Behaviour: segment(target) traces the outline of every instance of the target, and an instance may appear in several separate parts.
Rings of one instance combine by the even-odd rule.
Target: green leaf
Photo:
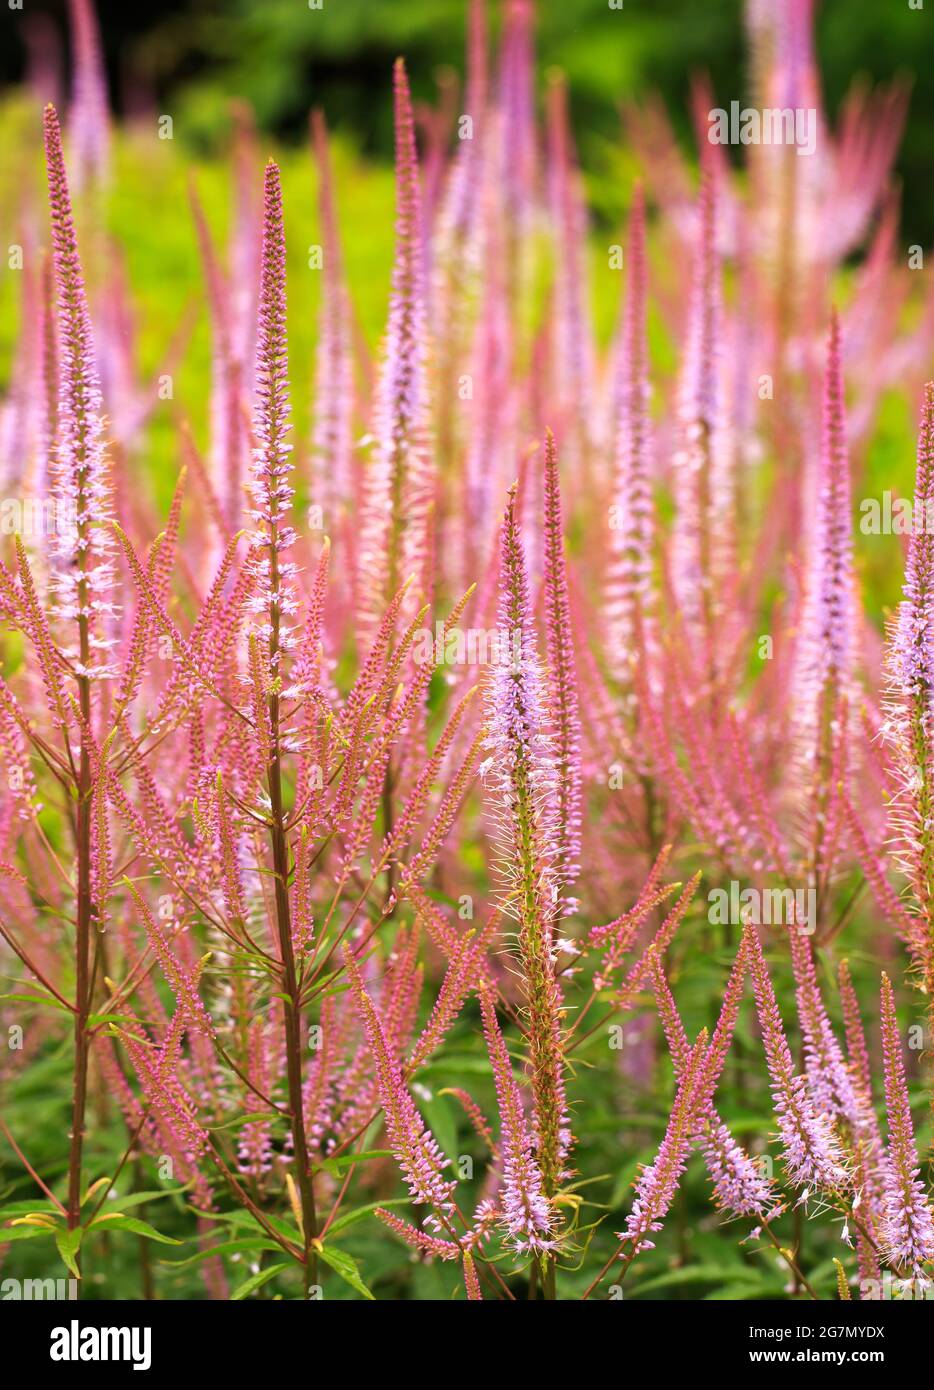
[[[0,1208],[0,1221],[34,1213],[39,1214],[56,1214],[61,1215],[61,1210],[51,1202],[38,1198],[33,1200],[27,1199],[8,1204]]]
[[[251,1212],[240,1208],[221,1213],[215,1212],[199,1211],[205,1218],[215,1221],[222,1221],[234,1226],[245,1226],[258,1230],[268,1237],[268,1233]],[[277,1232],[294,1245],[301,1248],[304,1240],[296,1227],[270,1212],[265,1212],[264,1218]]]
[[[282,1248],[269,1240],[258,1237],[243,1237],[220,1243],[201,1251],[194,1255],[182,1260],[161,1260],[161,1264],[177,1270],[195,1265],[213,1256],[237,1253],[250,1250],[266,1250],[278,1251]]]
[[[47,1227],[31,1226],[22,1226],[13,1228],[0,1228],[0,1246],[10,1242],[36,1238],[40,1236],[50,1236],[57,1233]]]
[[[458,1153],[457,1124],[450,1101],[444,1096],[434,1095],[430,1100],[422,1103],[423,1112],[434,1137],[448,1159],[456,1158]]]
[[[399,1198],[369,1203],[349,1211],[338,1217],[330,1226],[329,1233],[333,1234],[354,1224],[374,1212],[377,1207],[390,1209],[394,1207],[405,1207],[411,1204],[411,1198]]]
[[[239,1301],[246,1298],[274,1277],[278,1273],[283,1270],[292,1267],[286,1262],[273,1265],[253,1276],[235,1290],[231,1295],[231,1301]]]
[[[318,1159],[315,1166],[334,1176],[338,1176],[344,1171],[357,1163],[363,1162],[371,1159],[392,1157],[391,1150],[369,1150],[354,1154],[342,1155],[332,1159]]]
[[[664,1288],[671,1288],[694,1284],[708,1284],[719,1286],[724,1280],[724,1269],[722,1265],[710,1264],[697,1264],[669,1271],[639,1282],[632,1292],[640,1294]],[[737,1273],[742,1279],[742,1268]]]
[[[70,1272],[77,1278],[81,1277],[76,1258],[84,1233],[83,1228],[77,1227],[70,1230],[61,1230],[56,1233],[55,1240],[59,1253]]]
[[[236,1117],[220,1124],[207,1127],[212,1133],[235,1128],[258,1121],[268,1121],[274,1117],[275,1112],[268,1110],[261,1112],[253,1112]]]
[[[331,1246],[323,1245],[317,1250],[320,1258],[327,1264],[347,1283],[356,1291],[371,1301],[375,1301],[374,1296],[361,1279],[356,1261],[348,1254]]]
[[[182,1187],[128,1193],[124,1196],[109,1197],[106,1201],[119,1208],[121,1212],[146,1203],[185,1193],[186,1188]],[[101,1215],[107,1215],[107,1204],[101,1210]]]
[[[71,1009],[51,995],[37,995],[17,993],[0,994],[0,999],[15,1002],[23,1002],[33,1004],[41,1004],[50,1006],[62,1012],[71,1013]]]
[[[163,1235],[147,1223],[136,1218],[131,1218],[115,1214],[104,1214],[95,1218],[90,1228],[96,1230],[102,1227],[108,1230],[117,1230],[128,1231],[157,1242],[175,1245],[182,1245],[183,1241]]]

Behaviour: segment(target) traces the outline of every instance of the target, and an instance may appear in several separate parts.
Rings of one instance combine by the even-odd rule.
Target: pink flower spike
[[[548,1251],[556,1246],[551,1234],[554,1224],[554,1215],[542,1188],[542,1174],[535,1159],[518,1088],[513,1077],[512,1066],[499,1026],[490,992],[484,987],[479,991],[484,1033],[492,1067],[500,1116],[500,1150],[503,1166],[503,1183],[500,1199],[505,1225],[517,1250]]]
[[[462,1251],[459,1245],[451,1241],[432,1235],[413,1226],[386,1209],[377,1207],[373,1214],[412,1248],[429,1257],[436,1257],[446,1261],[460,1258]]]
[[[445,1215],[452,1211],[455,1183],[441,1176],[447,1161],[421,1117],[402,1079],[401,1067],[388,1042],[378,1015],[364,988],[358,965],[350,950],[345,947],[344,958],[363,1021],[367,1039],[375,1061],[379,1099],[383,1109],[390,1146],[407,1183],[413,1202],[429,1204],[437,1213]]]
[[[618,354],[617,410],[615,448],[614,506],[610,556],[603,607],[608,625],[607,644],[612,674],[620,681],[631,680],[632,667],[643,651],[650,606],[654,509],[649,471],[648,353],[646,335],[645,209],[642,187],[636,187],[630,214],[625,308]]]
[[[44,123],[59,337],[59,390],[58,433],[53,474],[56,506],[55,569],[52,581],[59,618],[77,623],[77,643],[66,651],[78,676],[101,679],[115,674],[103,657],[114,642],[100,631],[106,619],[114,615],[112,541],[105,525],[111,514],[110,480],[103,440],[102,401],[90,315],[73,220],[59,124],[54,107],[45,108]]]
[[[784,1149],[784,1161],[790,1180],[808,1190],[816,1188],[826,1191],[838,1191],[851,1185],[839,1142],[827,1116],[815,1112],[807,1082],[803,1076],[795,1074],[791,1054],[756,928],[748,922],[744,932],[748,965],[751,973],[776,1114]]]
[[[816,529],[808,549],[813,558],[806,578],[802,629],[799,640],[795,717],[809,804],[809,825],[807,831],[807,876],[820,887],[833,866],[847,727],[846,704],[854,658],[855,628],[851,526],[851,495],[846,430],[839,321],[835,310],[831,318],[823,392],[821,449],[818,464]]]
[[[736,1141],[709,1101],[704,1108],[699,1108],[695,1138],[702,1151],[714,1189],[714,1199],[718,1208],[735,1217],[763,1217],[776,1206],[777,1193],[763,1176],[758,1165]],[[691,1047],[657,953],[653,952],[652,963],[656,1000],[677,1077],[679,1081],[690,1061]],[[744,965],[742,946],[728,988],[728,995],[735,995],[734,978],[738,978],[738,989],[742,988]],[[735,1013],[731,1007],[731,1013],[735,1024]]]
[[[934,1261],[934,1219],[921,1178],[912,1122],[892,986],[888,976],[883,972],[881,995],[881,1024],[889,1141],[888,1148],[889,1164],[886,1179],[887,1216],[885,1234],[887,1257],[897,1269],[908,1271],[913,1278],[929,1282],[931,1272],[923,1267]]]
[[[555,969],[553,930],[557,898],[554,865],[556,779],[553,744],[545,732],[547,708],[542,669],[537,654],[521,534],[516,521],[514,489],[509,496],[501,533],[499,635],[501,650],[490,676],[487,693],[488,759],[485,764],[488,804],[492,807],[498,852],[496,866],[508,889],[503,910],[519,919],[518,941],[529,1027],[528,1031],[535,1111],[536,1149],[548,1196],[557,1191],[571,1139],[566,1114],[560,983]]]
[[[645,1167],[638,1178],[632,1208],[624,1231],[616,1233],[621,1242],[631,1243],[631,1251],[621,1257],[629,1260],[642,1251],[654,1248],[654,1242],[649,1239],[650,1234],[660,1231],[685,1169],[701,1098],[707,1051],[707,1033],[703,1029],[686,1062],[664,1137],[652,1164]]]
[[[104,178],[108,170],[110,137],[107,83],[101,48],[100,34],[93,0],[68,0],[74,72],[72,99],[68,115],[68,131],[76,172],[76,188],[80,188],[87,182]]]
[[[280,670],[282,653],[296,645],[288,619],[298,610],[294,589],[295,565],[281,558],[297,538],[288,520],[293,491],[290,483],[289,402],[286,317],[285,248],[279,167],[270,159],[265,171],[262,264],[256,343],[253,480],[250,486],[254,504],[251,514],[256,526],[251,567],[257,589],[248,606],[260,618],[255,631],[267,647],[270,676],[274,678]]]
[[[355,466],[353,448],[354,396],[351,305],[344,279],[341,248],[336,217],[327,132],[323,114],[316,110],[312,116],[312,132],[318,176],[318,206],[324,250],[324,270],[315,384],[314,433],[311,464],[313,496],[322,507],[326,527],[335,528],[354,498],[353,478]]]
[[[934,844],[934,721],[931,704],[934,697],[934,666],[931,649],[934,626],[934,402],[934,383],[926,384],[918,444],[913,522],[902,599],[889,641],[885,736],[893,746],[893,757],[900,784],[891,804],[891,822],[895,835],[895,854],[910,883],[920,926],[908,937],[924,969],[929,996],[934,990]]]
[[[580,722],[573,636],[568,593],[558,461],[553,433],[547,430],[545,449],[545,607],[548,667],[553,690],[551,716],[557,784],[555,802],[554,859],[559,868],[563,888],[570,886],[579,873],[582,771],[580,749]],[[565,903],[565,911],[573,911],[576,905],[572,898]]]
[[[425,364],[427,328],[424,297],[421,198],[413,113],[404,62],[399,58],[394,67],[396,186],[396,243],[389,317],[375,408],[375,455],[367,472],[362,522],[360,564],[364,586],[365,615],[371,630],[407,576],[421,572],[428,542],[428,514],[433,492]]]

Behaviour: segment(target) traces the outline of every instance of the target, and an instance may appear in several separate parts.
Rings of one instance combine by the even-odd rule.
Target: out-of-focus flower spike
[[[677,509],[673,538],[672,581],[678,604],[691,630],[697,634],[708,678],[716,677],[714,642],[719,603],[719,582],[727,568],[731,522],[730,499],[724,495],[722,472],[720,353],[721,316],[720,267],[716,244],[717,220],[717,185],[712,162],[707,158],[703,164],[694,238],[694,262],[687,339],[679,389],[679,420],[680,446],[673,463],[674,487]]]
[[[251,355],[255,347],[258,281],[263,231],[263,207],[257,195],[258,148],[254,114],[248,103],[236,100],[230,104],[233,123],[233,156],[234,190],[231,241],[229,252],[231,312],[234,357],[243,367],[243,387],[248,396],[253,387]]]
[[[552,432],[547,430],[545,450],[545,512],[544,516],[545,548],[545,610],[548,666],[552,684],[551,719],[553,730],[556,782],[554,837],[554,862],[560,866],[561,889],[570,888],[579,872],[582,774],[580,750],[580,724],[573,635],[569,605],[557,450]],[[572,911],[576,905],[572,898],[565,903],[566,911]]]
[[[427,332],[424,296],[420,186],[412,108],[404,62],[399,58],[394,69],[396,152],[396,243],[390,312],[376,402],[375,453],[366,475],[360,554],[365,615],[372,629],[406,574],[419,573],[425,547],[427,511],[433,496],[431,452],[428,446],[428,411],[426,374]]]
[[[842,810],[851,834],[856,857],[870,887],[874,899],[885,920],[894,928],[919,961],[923,962],[925,955],[924,935],[920,918],[912,916],[889,881],[882,856],[872,848],[862,822],[850,798],[844,794],[842,798]]]
[[[492,1131],[482,1111],[471,1095],[464,1088],[452,1087],[441,1089],[440,1094],[449,1094],[455,1096],[459,1101],[473,1129],[486,1145],[495,1159],[498,1152]]]
[[[513,223],[512,240],[513,246],[527,229],[532,214],[536,175],[536,143],[534,89],[534,57],[533,46],[534,12],[533,0],[508,0],[504,21],[499,78],[499,103],[503,141],[500,166],[504,197]]]
[[[567,84],[562,73],[554,72],[547,93],[548,177],[552,224],[555,230],[554,337],[552,383],[562,438],[567,440],[572,460],[587,475],[589,468],[586,434],[594,417],[593,386],[595,375],[588,308],[586,256],[587,244],[586,209],[580,186],[580,175],[574,160],[568,108]]]
[[[351,308],[343,271],[342,254],[336,218],[327,132],[323,113],[316,109],[312,114],[312,135],[318,174],[318,205],[323,244],[324,268],[316,369],[313,445],[311,459],[313,500],[323,508],[324,525],[338,533],[346,508],[352,504],[354,493],[353,409],[354,405]],[[349,527],[345,539],[352,538]]]
[[[236,356],[229,284],[221,268],[200,201],[192,183],[189,190],[202,261],[210,311],[212,342],[212,358],[210,466],[212,488],[221,505],[225,526],[228,531],[236,526],[243,507],[242,487],[247,441],[242,399],[242,364]]]
[[[152,646],[152,625],[144,603],[138,601],[132,629],[126,643],[122,672],[114,699],[114,724],[118,724],[138,693],[143,681],[146,658]],[[153,542],[147,561],[147,573],[154,597],[163,604],[168,596],[170,576],[175,557],[186,472],[183,467],[174,493],[165,530]]]
[[[93,181],[102,181],[108,173],[110,146],[109,111],[106,76],[101,48],[100,35],[93,0],[69,0],[69,15],[73,61],[73,81],[72,96],[68,114],[68,135],[74,162],[76,190]]]
[[[839,320],[835,310],[831,318],[823,396],[816,527],[812,548],[813,559],[806,583],[795,707],[810,806],[807,849],[807,875],[820,891],[832,868],[829,851],[837,796],[834,773],[845,731],[844,710],[854,657],[854,620],[850,482],[846,432]]]
[[[616,680],[631,685],[632,666],[646,649],[651,608],[651,584],[654,513],[649,463],[650,431],[646,305],[645,204],[642,186],[636,186],[630,213],[625,305],[617,362],[616,385],[617,410],[614,427],[615,468],[610,540],[611,552],[607,573],[604,601],[610,670]]]

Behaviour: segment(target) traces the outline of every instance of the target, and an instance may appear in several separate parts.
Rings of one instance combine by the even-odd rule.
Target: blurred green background
[[[303,139],[310,105],[323,105],[333,126],[355,140],[363,153],[386,158],[391,150],[390,66],[397,53],[406,54],[416,96],[431,100],[446,70],[461,71],[467,0],[322,0],[318,10],[301,0],[98,0],[114,105],[126,113],[154,106],[173,115],[180,136],[203,150],[216,144],[228,120],[228,98],[234,94],[253,104],[261,127],[287,139]],[[606,147],[618,134],[618,103],[648,89],[660,90],[682,136],[689,140],[685,95],[692,72],[708,72],[721,104],[744,95],[746,52],[742,0],[624,0],[623,10],[611,9],[607,0],[541,0],[537,7],[537,49],[541,67],[560,65],[568,74],[573,100],[573,116],[585,166],[596,176],[607,169]],[[901,73],[915,78],[907,133],[898,166],[904,184],[908,241],[934,241],[934,185],[928,153],[934,145],[934,92],[928,75],[934,64],[934,6],[912,10],[906,0],[817,0],[818,48],[829,108],[833,113],[857,73],[879,80]],[[66,0],[27,0],[23,12],[0,10],[0,83],[15,83],[26,70],[23,20],[38,34],[37,16],[50,15],[64,36]],[[613,190],[596,183],[594,202],[609,217],[616,211]],[[492,0],[488,8],[494,34],[499,23],[499,4]]]
[[[308,247],[321,240],[307,122],[311,107],[323,107],[332,136],[339,219],[354,309],[366,339],[374,347],[384,327],[392,254],[392,62],[404,53],[416,101],[438,103],[440,86],[462,79],[468,0],[321,0],[321,10],[292,0],[97,0],[112,106],[123,126],[114,145],[114,174],[100,210],[77,211],[85,258],[99,304],[108,291],[89,262],[96,245],[89,228],[102,215],[133,304],[135,377],[145,383],[164,370],[177,334],[184,347],[174,365],[175,403],[157,406],[146,429],[146,468],[160,506],[166,506],[178,468],[178,417],[191,421],[198,443],[206,444],[210,343],[201,264],[188,201],[188,181],[193,178],[219,246],[225,248],[232,210],[231,101],[236,98],[254,107],[261,134],[257,156],[274,153],[282,165],[289,262],[290,350],[297,448],[308,448],[320,275],[309,270]],[[720,104],[747,96],[748,51],[743,0],[624,0],[623,10],[611,9],[608,0],[538,0],[536,27],[539,102],[547,70],[559,65],[568,76],[571,113],[593,215],[590,291],[597,337],[606,343],[617,313],[619,283],[602,249],[620,236],[637,167],[620,138],[620,105],[658,91],[685,149],[693,157],[689,102],[692,75],[707,74]],[[879,83],[899,75],[912,85],[909,115],[897,163],[903,198],[900,245],[934,245],[934,183],[929,172],[934,143],[934,0],[917,10],[903,0],[816,0],[816,52],[831,120],[855,79]],[[46,63],[45,92],[67,106],[69,64],[67,0],[25,0],[22,12],[0,7],[0,247],[46,236],[40,106],[22,87],[38,52]],[[862,469],[866,492],[910,487],[914,448],[914,403],[888,392]],[[21,317],[22,276],[10,270],[0,256],[0,391],[11,382]],[[895,549],[857,544],[875,620],[897,599],[900,570]],[[665,372],[675,361],[668,340],[653,331],[653,360]],[[502,19],[503,0],[487,0],[493,51]],[[174,139],[157,139],[157,117],[172,115]]]
[[[339,213],[352,299],[367,338],[374,343],[384,324],[392,251],[391,64],[404,52],[417,99],[436,101],[440,82],[462,72],[466,0],[324,0],[320,11],[299,0],[98,0],[113,107],[128,125],[114,145],[114,173],[101,214],[114,242],[102,251],[87,209],[78,209],[83,252],[102,302],[117,246],[134,309],[136,365],[141,382],[163,369],[174,334],[189,323],[175,375],[175,402],[158,404],[145,433],[145,474],[163,511],[178,472],[178,416],[191,419],[200,442],[206,439],[210,346],[201,267],[186,192],[191,174],[222,248],[231,217],[230,98],[253,104],[263,135],[260,154],[275,150],[282,161],[289,258],[290,353],[298,450],[307,445],[319,276],[308,268],[308,246],[318,240],[315,175],[307,140],[307,114],[314,104],[325,109],[332,132]],[[573,121],[600,234],[616,229],[629,197],[632,176],[619,147],[619,103],[658,89],[686,148],[692,147],[686,103],[692,73],[707,72],[722,105],[746,91],[746,47],[741,0],[627,0],[621,12],[601,0],[539,0],[537,44],[539,70],[560,65],[568,75]],[[934,137],[934,5],[911,11],[906,0],[824,0],[818,13],[817,51],[831,115],[856,75],[879,81],[900,73],[914,80],[908,124],[898,163],[904,194],[902,243],[934,244],[934,184],[929,173]],[[28,61],[27,32],[54,59],[56,34],[67,56],[66,5],[27,0],[21,13],[0,2],[0,245],[47,238],[37,103],[20,92]],[[695,1165],[684,1187],[657,1260],[637,1287],[638,1295],[780,1297],[784,1278],[749,1247],[741,1249],[706,1205],[706,1181]],[[622,1203],[639,1158],[649,1160],[666,1111],[641,1092],[590,1072],[589,1171],[614,1173],[610,1206]],[[9,1117],[15,1132],[29,1135],[31,1159],[54,1181],[66,1115],[68,1049],[55,1049],[25,1072]],[[866,494],[910,487],[914,425],[909,401],[888,395],[864,466]],[[689,926],[678,949],[694,963],[678,987],[688,1029],[714,1022],[708,1011],[729,962],[698,934]],[[874,617],[897,597],[901,574],[899,538],[857,543],[865,591]],[[726,1115],[738,1135],[764,1133],[769,1122],[745,1087],[744,1070],[756,1047],[743,1024],[731,1061],[733,1100]],[[22,278],[0,257],[0,388],[7,387],[15,358]],[[390,1288],[399,1253],[373,1226],[361,1226],[356,1247],[377,1288]],[[137,1292],[138,1252],[126,1241],[105,1252],[93,1276],[105,1287]],[[604,342],[618,303],[618,280],[595,253],[590,268],[598,331]],[[466,1020],[438,1076],[486,1074],[486,1064],[470,1054]],[[411,1277],[419,1297],[443,1296],[445,1275],[437,1266],[414,1265]],[[196,1295],[197,1272],[164,1268],[157,1273],[163,1294]],[[455,1123],[441,1103],[428,1119],[450,1152],[461,1152],[465,1139],[449,1135]],[[157,1211],[159,1225],[181,1236],[189,1229],[174,1197]],[[821,1241],[815,1276],[833,1288],[830,1240]],[[690,1244],[691,1265],[665,1269],[672,1246]],[[175,140],[156,139],[155,115],[172,114]],[[620,1129],[631,1131],[628,1164],[619,1167]],[[672,364],[671,346],[653,339],[653,359]],[[118,1159],[124,1136],[116,1125],[104,1137]],[[490,0],[494,38],[501,6]],[[34,1272],[24,1256],[16,1269]]]

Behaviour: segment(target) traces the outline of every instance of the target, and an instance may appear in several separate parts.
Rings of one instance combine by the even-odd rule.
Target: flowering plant
[[[915,313],[896,251],[888,181],[904,111],[903,90],[856,91],[835,131],[823,112],[805,2],[748,7],[762,99],[813,111],[808,147],[752,143],[741,175],[710,135],[697,92],[698,186],[658,108],[627,111],[627,139],[643,170],[614,259],[623,268],[618,321],[604,346],[594,328],[588,291],[588,215],[562,80],[554,79],[537,129],[531,0],[506,0],[494,81],[483,0],[471,4],[465,96],[470,134],[449,146],[443,112],[426,114],[421,152],[404,61],[394,66],[396,244],[384,337],[372,358],[357,329],[323,115],[312,119],[323,255],[313,387],[290,372],[289,331],[308,309],[286,245],[291,186],[275,160],[258,166],[249,120],[239,113],[234,221],[223,253],[192,181],[191,206],[210,332],[210,377],[203,430],[180,399],[161,421],[172,437],[171,498],[150,490],[151,390],[135,370],[128,296],[101,219],[113,148],[91,0],[74,0],[76,85],[64,136],[53,104],[43,114],[49,229],[34,228],[0,451],[6,493],[50,501],[54,535],[13,524],[0,539],[0,822],[3,1138],[0,1263],[12,1269],[47,1250],[84,1286],[107,1240],[177,1245],[157,1271],[143,1255],[143,1292],[195,1276],[207,1297],[415,1297],[589,1299],[720,1281],[740,1297],[875,1298],[885,1276],[925,1296],[934,1270],[934,1221],[926,1166],[934,962],[933,540],[923,524],[907,540],[902,598],[885,634],[875,629],[855,553],[853,508],[883,391],[920,401],[915,512],[934,502],[934,313]],[[52,1144],[25,1121],[31,1077],[67,1067],[69,1100]],[[309,395],[309,429],[292,427],[292,398]],[[655,317],[676,371],[655,362]],[[850,284],[841,267],[870,241]]]

